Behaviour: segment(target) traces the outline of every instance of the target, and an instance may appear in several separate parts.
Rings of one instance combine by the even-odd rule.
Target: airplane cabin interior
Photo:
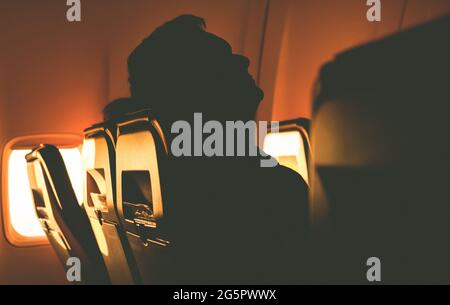
[[[83,284],[118,285],[151,284],[372,284],[450,284],[450,141],[450,0],[315,0],[198,0],[62,1],[0,1],[0,184],[0,285],[60,285]],[[173,118],[189,113],[192,97],[217,96],[204,107],[203,124],[212,117],[216,123],[244,104],[231,102],[226,91],[242,93],[240,77],[229,77],[235,63],[218,62],[194,49],[205,41],[205,52],[244,56],[252,80],[244,83],[261,89],[265,95],[256,105],[251,120],[273,122],[256,144],[267,160],[275,160],[276,167],[260,167],[256,157],[228,157],[223,154],[176,157]],[[140,57],[154,47],[159,57],[136,64]],[[211,34],[230,48],[207,47]],[[221,146],[225,152],[236,143],[224,141]],[[183,41],[175,48],[165,36]],[[175,73],[150,74],[166,67]],[[163,102],[165,96],[175,97],[170,105]],[[210,138],[203,134],[203,150]],[[150,91],[158,97],[141,98]],[[217,153],[218,142],[209,148]],[[202,75],[215,69],[226,71]],[[74,267],[81,265],[81,278]],[[186,78],[186,83],[178,86],[178,80]]]

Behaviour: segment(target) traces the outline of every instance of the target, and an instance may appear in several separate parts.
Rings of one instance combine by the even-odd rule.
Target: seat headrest
[[[106,106],[103,110],[103,120],[107,121],[119,119],[125,115],[141,111],[148,108],[148,107],[137,101],[131,98],[120,98],[113,101]]]

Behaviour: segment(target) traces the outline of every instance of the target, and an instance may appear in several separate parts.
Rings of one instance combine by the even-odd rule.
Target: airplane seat
[[[143,283],[150,284],[168,284],[218,282],[224,283],[237,282],[296,282],[298,266],[287,266],[281,260],[292,262],[290,253],[282,252],[279,247],[284,247],[293,253],[298,247],[291,246],[297,239],[302,241],[307,230],[305,221],[306,185],[295,172],[278,168],[263,169],[242,159],[219,158],[212,161],[212,168],[207,167],[208,160],[193,158],[169,158],[163,131],[149,110],[124,116],[117,124],[118,135],[116,147],[117,207],[122,221]],[[278,217],[268,222],[267,218],[284,213],[284,209],[273,209],[272,204],[280,200],[277,186],[263,203],[255,203],[255,194],[259,192],[260,185],[246,184],[246,179],[252,179],[257,172],[266,187],[272,186],[268,180],[283,181],[290,185],[282,185],[279,189],[290,189],[288,193],[283,194],[290,212],[289,218],[281,221]],[[232,177],[229,170],[222,177],[209,178],[218,170],[233,168],[237,170],[248,167],[236,181],[229,181]],[[197,167],[203,174],[194,178],[198,187],[193,190],[194,184],[185,182]],[[275,266],[290,268],[288,274],[279,272]],[[255,258],[255,247],[266,252]],[[234,193],[243,195],[240,199],[231,203]],[[269,263],[263,259],[268,257],[273,253],[274,263]],[[267,246],[266,238],[274,238],[271,248]],[[229,187],[232,191],[221,195]]]
[[[165,213],[164,207],[165,203],[163,189],[164,185],[161,181],[160,174],[164,167],[167,149],[161,128],[149,111],[143,111],[127,115],[117,122],[116,167],[117,195],[117,209],[133,254],[142,283],[148,284],[161,283],[168,283],[173,277],[170,260],[170,239],[167,235]]]
[[[61,262],[65,267],[69,257],[76,257],[80,259],[81,267],[81,281],[86,284],[106,284],[110,283],[101,254],[88,220],[86,213],[79,204],[73,189],[63,160],[57,148],[51,145],[40,145],[26,156],[30,185],[38,218],[51,244],[55,250]]]
[[[382,283],[435,283],[450,282],[450,245],[448,239],[450,212],[448,185],[448,172],[450,168],[450,143],[447,138],[449,133],[450,95],[449,89],[450,16],[339,54],[321,69],[317,83],[313,114],[312,139],[314,167],[311,196],[314,230],[318,248],[317,263],[318,277],[341,282],[367,282],[366,273],[369,267],[365,264],[370,257],[377,257],[381,260]]]
[[[148,108],[137,100],[133,100],[132,98],[128,97],[122,97],[115,100],[106,105],[102,112],[103,112],[103,118],[105,122],[112,122],[118,119],[120,120],[123,116],[139,112]],[[112,128],[115,126],[111,123],[108,127]]]
[[[131,284],[139,282],[138,275],[131,256],[131,250],[125,235],[122,224],[119,219],[116,206],[115,147],[115,125],[110,122],[103,123],[94,125],[84,131],[85,136],[83,145],[84,177],[85,188],[84,197],[84,206],[87,212],[93,230],[97,239],[111,279],[112,284]]]

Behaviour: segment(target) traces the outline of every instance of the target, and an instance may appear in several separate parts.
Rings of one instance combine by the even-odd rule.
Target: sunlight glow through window
[[[65,163],[68,173],[70,179],[79,204],[82,205],[83,199],[83,167],[81,153],[79,149],[75,148],[69,149],[60,149],[61,154]]]
[[[32,150],[18,149],[20,150],[12,150],[8,162],[8,182],[9,212],[10,222],[16,233],[25,237],[44,237],[45,235],[38,220],[35,210],[29,183],[27,171],[27,164],[24,156]],[[79,202],[81,205],[83,195],[82,164],[81,154],[78,148],[73,148],[69,149],[60,149],[64,161],[73,187]]]
[[[292,169],[299,173],[302,176],[306,183],[308,183],[308,175],[307,162],[304,144],[301,134],[297,131],[286,131],[288,132],[272,133],[267,134],[264,140],[264,151],[275,158],[282,165]]]

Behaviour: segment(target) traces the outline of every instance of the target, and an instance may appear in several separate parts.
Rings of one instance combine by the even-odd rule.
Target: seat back
[[[80,258],[82,282],[89,284],[108,284],[109,280],[104,263],[97,243],[85,212],[79,204],[73,189],[63,160],[58,149],[51,145],[41,145],[26,156],[29,179],[38,218],[51,244],[65,267],[68,257],[75,257]]]
[[[406,283],[450,281],[450,274],[448,233],[450,229],[450,218],[448,184],[448,172],[450,168],[450,143],[447,138],[450,128],[448,117],[450,112],[448,84],[450,17],[437,21],[340,54],[330,63],[323,67],[319,77],[315,102],[312,131],[313,157],[316,169],[313,180],[312,201],[315,227],[321,230],[327,225],[327,235],[332,237],[319,264],[333,273],[337,280],[366,282],[367,258],[374,256],[381,259],[383,272],[383,282]]]
[[[85,130],[85,137],[83,146],[84,176],[85,189],[84,198],[84,205],[89,217],[90,223],[94,231],[107,267],[111,280],[113,284],[131,284],[138,281],[135,277],[137,276],[136,271],[133,267],[132,259],[128,242],[125,237],[123,228],[119,220],[115,202],[115,146],[112,132],[108,128],[106,124],[99,124]]]
[[[165,158],[166,150],[161,130],[156,120],[152,119],[151,115],[146,111],[127,116],[117,123],[116,166],[117,196],[117,206],[120,219],[124,226],[141,279],[143,283],[158,283],[165,282],[165,278],[168,274],[167,251],[170,243],[164,229],[164,199],[160,176],[160,171]]]

